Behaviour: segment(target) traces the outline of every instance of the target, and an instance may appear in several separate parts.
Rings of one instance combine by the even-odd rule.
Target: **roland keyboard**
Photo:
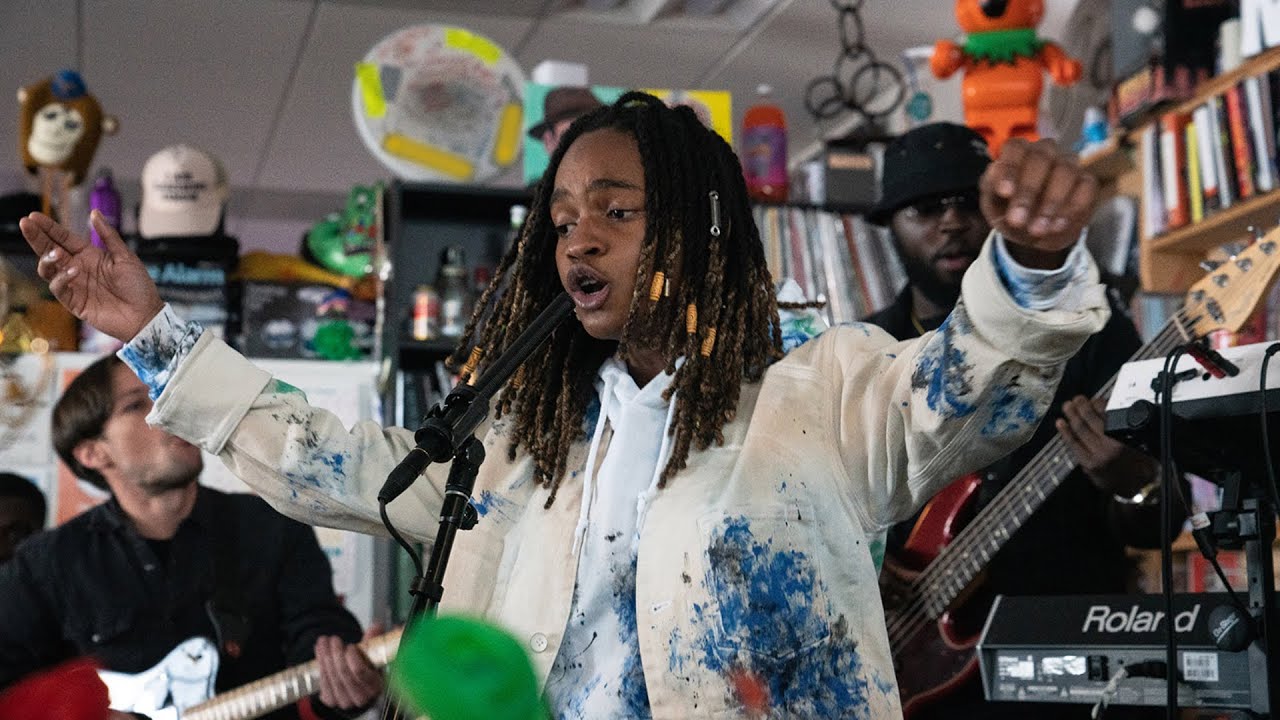
[[[985,695],[993,701],[1095,704],[1101,697],[1104,689],[1120,668],[1156,664],[1164,668],[1166,621],[1162,595],[1125,595],[997,597],[978,644],[979,662]],[[1266,679],[1250,672],[1249,656],[1258,646],[1237,653],[1218,649],[1209,631],[1209,617],[1216,607],[1231,602],[1226,594],[1175,595],[1175,629],[1178,645],[1178,691],[1180,707],[1255,710],[1265,699]],[[1139,675],[1118,681],[1113,703],[1123,705],[1165,706],[1165,679]]]

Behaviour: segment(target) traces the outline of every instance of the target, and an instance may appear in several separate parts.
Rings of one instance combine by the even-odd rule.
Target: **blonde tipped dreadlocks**
[[[674,377],[665,397],[675,402],[672,453],[659,479],[661,488],[685,465],[691,449],[723,443],[722,427],[734,418],[742,382],[759,380],[767,366],[781,356],[781,338],[773,285],[746,194],[738,159],[724,139],[703,125],[689,107],[670,108],[649,94],[632,92],[576,121],[562,138],[537,189],[530,214],[514,247],[507,253],[480,301],[451,364],[456,368],[468,358],[472,347],[483,348],[483,359],[498,358],[518,334],[561,290],[555,263],[557,235],[549,216],[550,197],[563,153],[580,135],[607,128],[635,136],[644,167],[646,228],[631,307],[620,342],[594,339],[573,319],[556,330],[544,351],[536,353],[521,366],[521,383],[508,385],[498,400],[495,415],[512,418],[510,457],[523,445],[535,462],[535,481],[550,487],[549,508],[564,477],[569,446],[587,432],[583,418],[595,398],[594,381],[602,361],[616,353],[625,361],[632,342],[661,346]],[[661,273],[672,299],[655,303],[647,301],[656,273]]]

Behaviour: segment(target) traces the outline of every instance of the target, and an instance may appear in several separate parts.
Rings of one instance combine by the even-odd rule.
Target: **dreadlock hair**
[[[592,384],[603,361],[616,353],[625,362],[633,344],[661,349],[674,376],[664,398],[676,402],[670,432],[674,437],[671,455],[659,478],[661,488],[686,464],[690,449],[724,443],[722,428],[735,417],[742,382],[759,380],[767,366],[782,356],[776,298],[738,160],[730,146],[685,106],[669,107],[651,95],[633,91],[573,122],[562,138],[535,193],[530,214],[481,298],[450,363],[466,376],[476,372],[476,360],[497,358],[562,289],[554,260],[558,237],[550,217],[550,200],[559,166],[568,148],[583,134],[610,128],[634,136],[644,166],[646,235],[636,273],[635,291],[620,342],[592,338],[575,319],[556,328],[545,350],[527,359],[497,401],[495,417],[512,416],[510,459],[522,443],[535,462],[534,481],[551,488],[546,507],[552,504],[565,473],[569,446],[586,433],[584,417],[596,394]],[[677,277],[669,296],[648,300],[654,272]],[[718,212],[713,212],[712,193],[718,193]],[[713,221],[721,232],[712,234]]]

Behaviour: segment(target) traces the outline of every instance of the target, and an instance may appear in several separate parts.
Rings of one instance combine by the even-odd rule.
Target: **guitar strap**
[[[233,554],[236,544],[231,531],[233,514],[230,507],[223,508],[219,507],[217,512],[211,513],[213,519],[212,552],[214,563],[214,595],[206,604],[206,610],[214,629],[219,650],[225,656],[233,660],[239,658],[250,634],[251,625],[241,589],[237,580],[236,563]],[[207,496],[218,506],[223,504],[224,497],[210,492]]]

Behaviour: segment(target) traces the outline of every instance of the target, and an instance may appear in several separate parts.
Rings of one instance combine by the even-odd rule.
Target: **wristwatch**
[[[1156,478],[1142,487],[1133,496],[1126,496],[1118,494],[1113,495],[1113,499],[1116,503],[1124,505],[1132,505],[1147,506],[1159,504],[1160,498],[1160,494],[1161,478],[1159,473]]]

